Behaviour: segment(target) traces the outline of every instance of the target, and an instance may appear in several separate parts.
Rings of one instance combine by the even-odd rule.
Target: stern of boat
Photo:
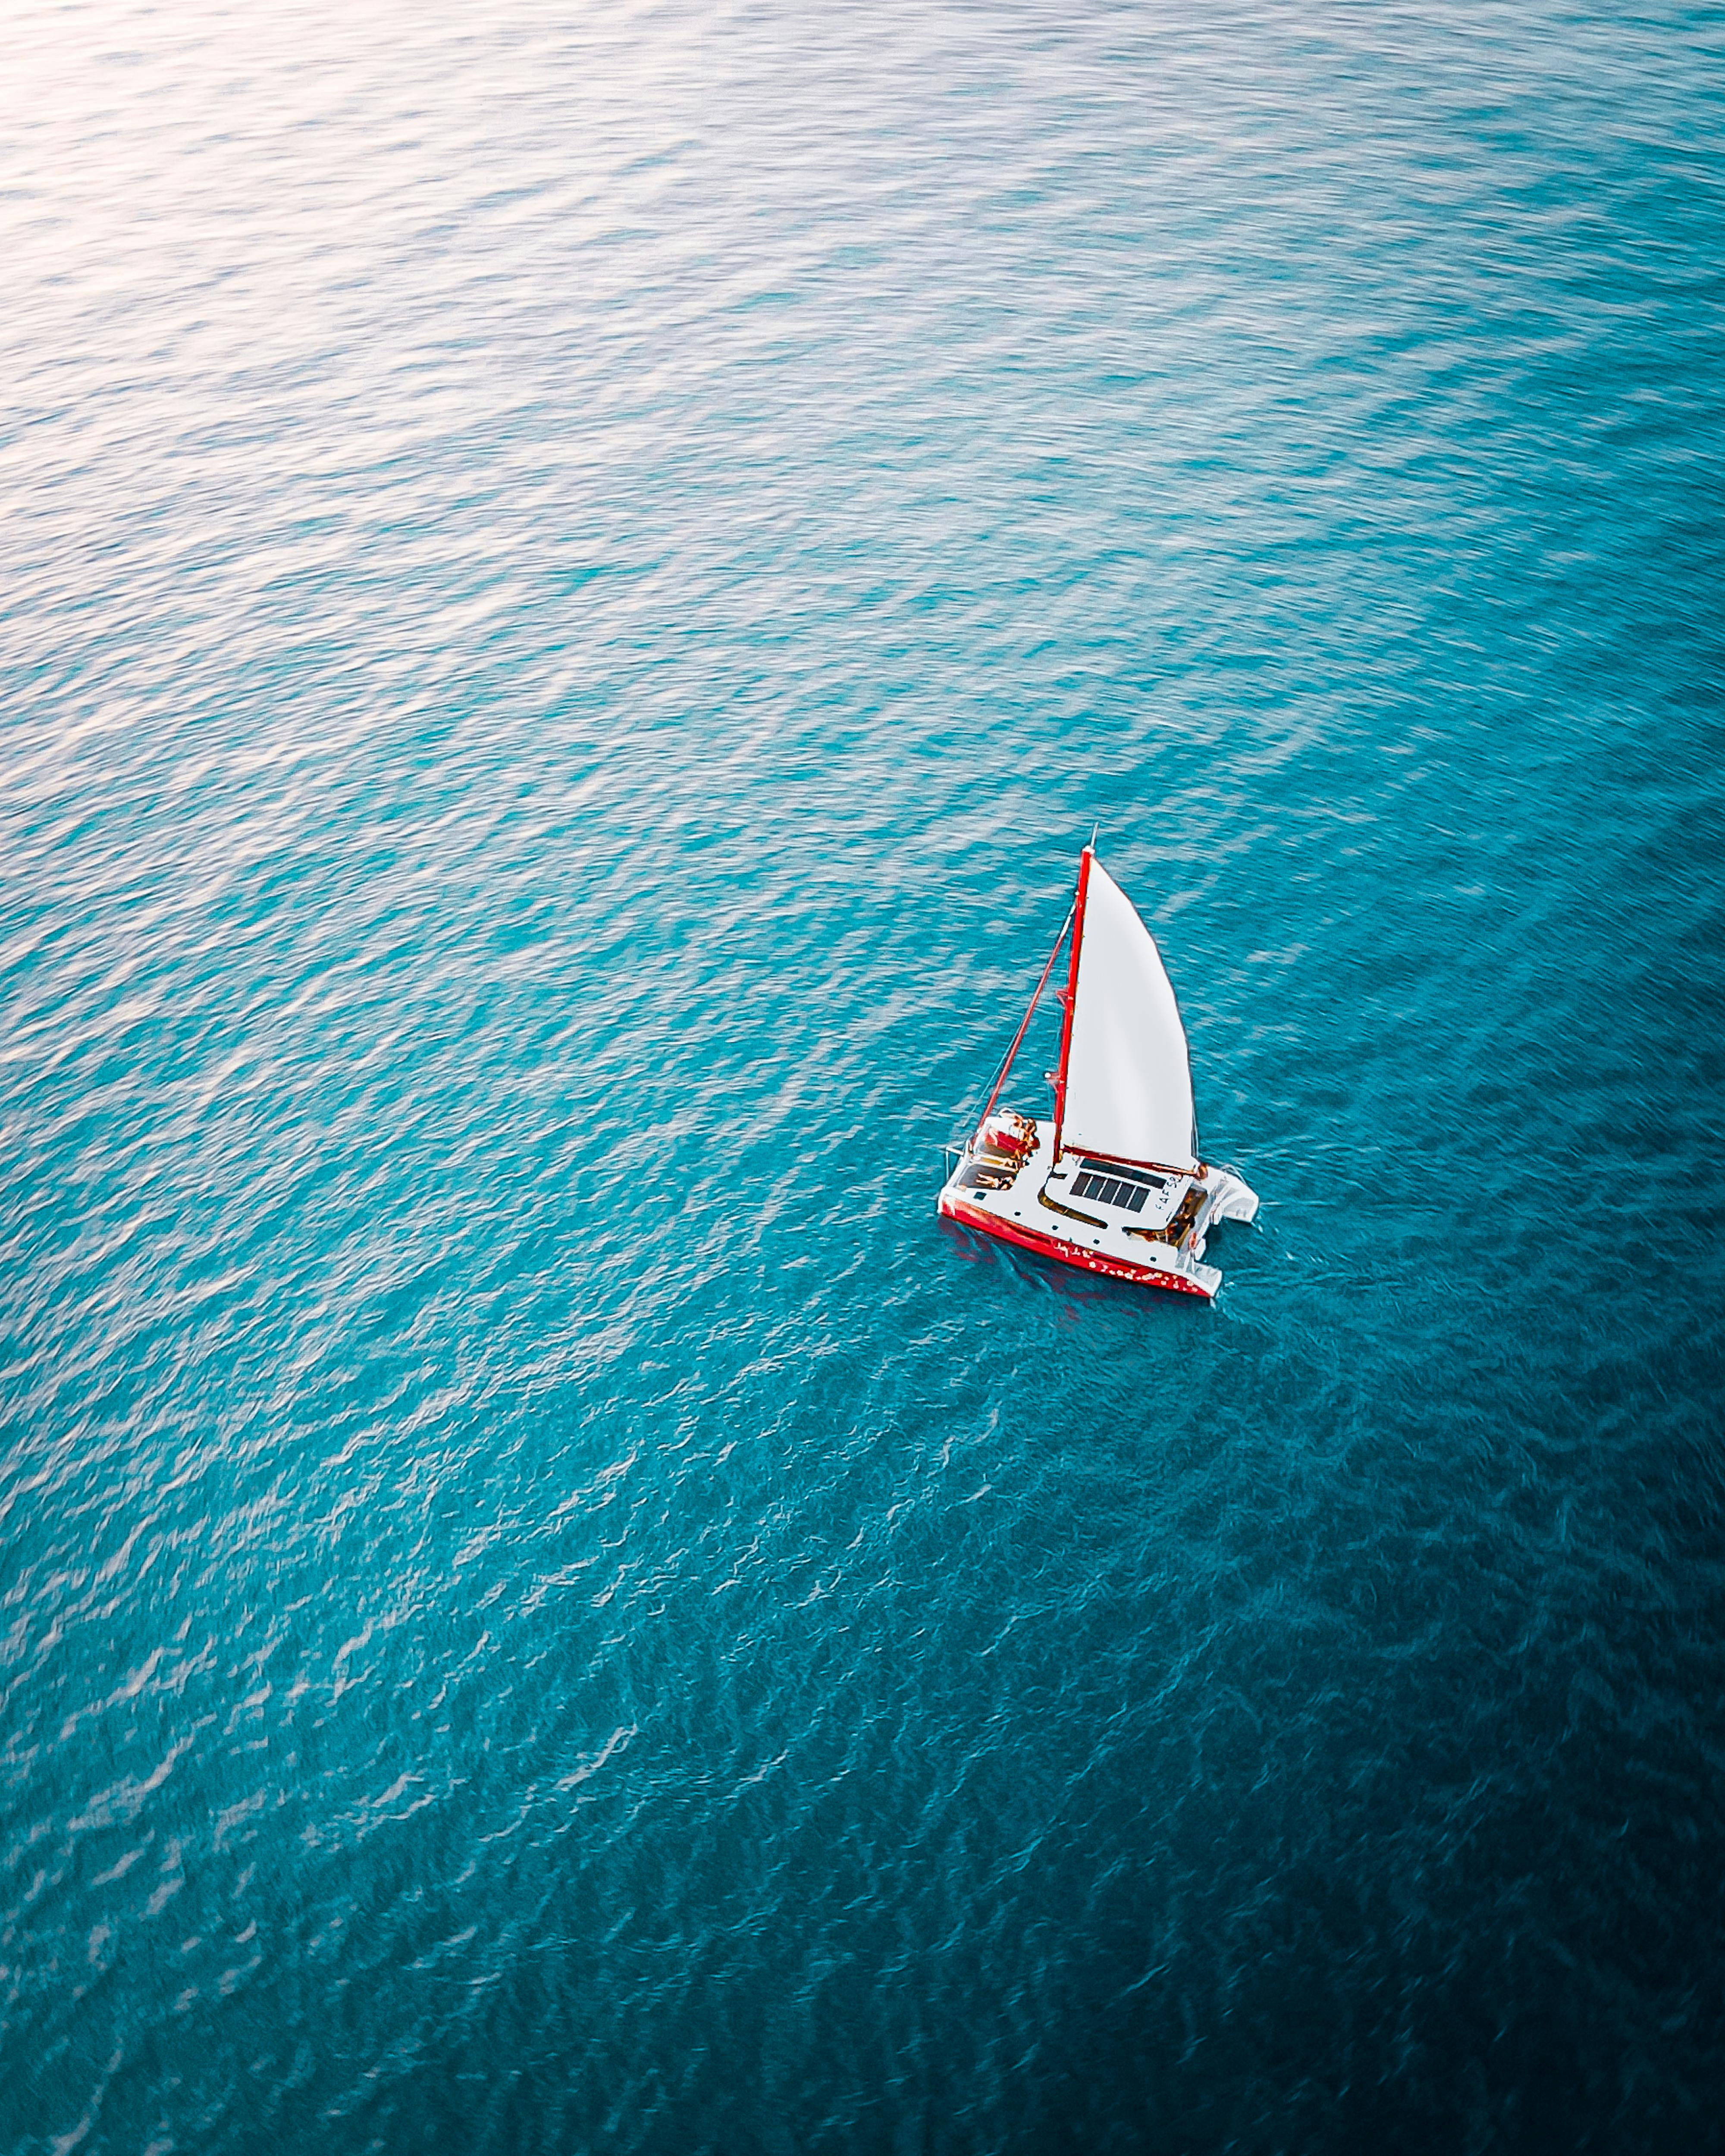
[[[1239,1175],[1229,1169],[1212,1167],[1208,1172],[1211,1194],[1208,1217],[1212,1221],[1232,1221],[1244,1224],[1251,1223],[1257,1214],[1260,1202],[1257,1195]]]

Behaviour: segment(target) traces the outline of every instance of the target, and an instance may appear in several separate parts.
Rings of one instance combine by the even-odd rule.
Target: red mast
[[[1065,997],[1065,1013],[1056,1083],[1055,1129],[1051,1164],[1057,1164],[1060,1158],[1069,1061],[1083,932],[1089,874],[1094,850],[1087,845],[1081,853],[1072,922],[1068,982]]]

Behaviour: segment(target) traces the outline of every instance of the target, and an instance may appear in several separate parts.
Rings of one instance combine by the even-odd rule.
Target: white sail
[[[1092,855],[1089,866],[1070,1024],[1060,1144],[1063,1151],[1088,1151],[1121,1159],[1188,1170],[1196,1166],[1194,1112],[1188,1046],[1175,997],[1154,940],[1128,899]]]

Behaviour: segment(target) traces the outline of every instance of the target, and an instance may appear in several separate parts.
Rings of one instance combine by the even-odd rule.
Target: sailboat
[[[1128,898],[1097,860],[1092,845],[1081,853],[1075,900],[978,1120],[938,1197],[941,1216],[1024,1250],[1099,1274],[1210,1300],[1221,1285],[1221,1273],[1203,1261],[1209,1231],[1220,1220],[1251,1221],[1260,1201],[1240,1175],[1199,1159],[1188,1043],[1174,994],[1156,942]],[[1035,1120],[997,1105],[1061,947],[1070,938],[1060,1055],[1052,1116]]]

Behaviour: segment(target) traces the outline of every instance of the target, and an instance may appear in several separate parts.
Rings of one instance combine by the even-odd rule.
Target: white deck
[[[1008,1174],[978,1148],[964,1152],[941,1192],[940,1211],[949,1219],[975,1215],[977,1226],[993,1221],[1055,1246],[1050,1252],[1096,1270],[1119,1266],[1170,1275],[1167,1286],[1211,1297],[1221,1283],[1219,1270],[1201,1262],[1208,1228],[1218,1219],[1251,1219],[1258,1208],[1255,1196],[1240,1179],[1223,1169],[1201,1167],[1196,1174],[1155,1175],[1096,1162],[1093,1174],[1084,1155],[1067,1152],[1057,1168],[1052,1168],[1052,1122],[1045,1117],[1036,1123],[1035,1146],[1005,1188],[989,1188],[982,1178]],[[1167,1228],[1196,1188],[1202,1198],[1178,1248],[1142,1231]],[[1132,1201],[1139,1190],[1144,1194],[1134,1210]]]

